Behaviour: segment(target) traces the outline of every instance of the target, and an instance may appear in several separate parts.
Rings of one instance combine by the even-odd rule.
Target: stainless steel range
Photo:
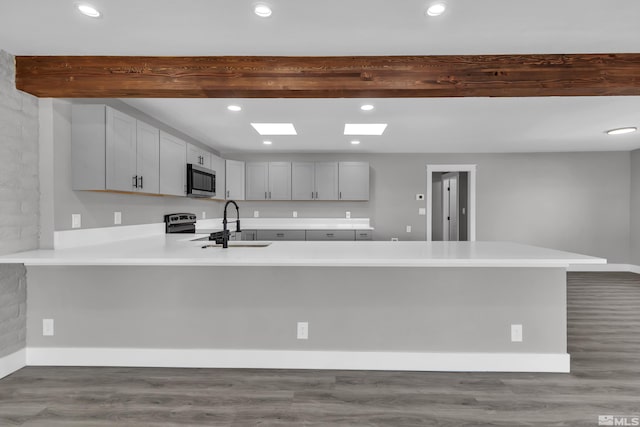
[[[166,228],[166,233],[195,233],[196,229],[195,224],[197,220],[197,216],[192,213],[176,213],[172,214],[164,215],[164,220]]]

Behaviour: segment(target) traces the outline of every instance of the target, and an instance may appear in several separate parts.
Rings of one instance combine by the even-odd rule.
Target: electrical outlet
[[[419,201],[424,200],[425,196],[424,194],[416,194],[416,201],[417,199]]]
[[[259,211],[255,210],[257,211],[254,211],[253,216],[254,214],[254,218],[258,218],[259,216]]]
[[[81,214],[72,214],[72,228],[81,228]]]
[[[202,213],[202,219],[206,219],[206,213],[204,210]]]
[[[122,213],[120,212],[114,212],[114,225],[118,225],[122,224]]]
[[[407,225],[406,227],[406,231],[407,233],[411,233],[412,229],[412,226],[411,225]]]
[[[298,322],[297,325],[297,339],[302,340],[306,340],[308,339],[309,329],[308,322]]]
[[[350,219],[351,217],[351,213],[350,211],[346,211],[346,219]]]
[[[398,240],[400,239],[396,237],[392,237],[391,240],[391,241],[396,242],[400,241]]]
[[[523,326],[520,324],[512,324],[511,327],[511,341],[514,342],[523,342]]]
[[[43,333],[42,331],[43,336],[54,336],[54,319],[43,319]]]
[[[426,214],[426,208],[419,208],[418,214],[422,216],[425,216]]]
[[[298,213],[297,211],[293,211],[293,218],[297,218],[298,217]]]

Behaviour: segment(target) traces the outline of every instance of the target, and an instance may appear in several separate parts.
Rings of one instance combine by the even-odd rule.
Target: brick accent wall
[[[0,255],[38,248],[39,220],[38,146],[38,99],[15,89],[15,70],[14,57],[6,52],[0,50]],[[0,358],[25,347],[26,323],[26,271],[23,265],[0,265]]]

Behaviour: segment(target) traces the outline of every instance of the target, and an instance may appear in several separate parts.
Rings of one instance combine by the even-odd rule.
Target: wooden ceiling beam
[[[490,55],[448,56],[283,57],[228,56],[212,57],[63,56],[16,56],[16,88],[39,97],[82,98],[123,98],[130,97],[153,98],[313,98],[470,97],[602,96],[640,95],[640,53],[619,54]]]

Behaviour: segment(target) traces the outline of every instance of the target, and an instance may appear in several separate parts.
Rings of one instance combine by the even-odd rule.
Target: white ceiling
[[[532,1],[502,0],[447,0],[448,10],[437,19],[424,16],[429,0],[268,0],[274,15],[264,20],[251,13],[255,1],[235,0],[86,0],[101,9],[104,16],[96,21],[82,16],[73,8],[74,0],[0,0],[0,48],[17,55],[384,55],[640,52],[640,0],[540,0]],[[364,100],[350,99],[289,100],[235,100],[245,108],[238,114],[225,110],[230,101],[222,99],[164,99],[124,100],[130,104],[223,152],[240,150],[303,151],[430,152],[502,152],[624,150],[640,148],[640,133],[611,137],[602,131],[618,126],[640,126],[640,97],[600,97],[592,98],[529,98],[393,99],[370,100],[377,108],[368,114],[358,110]],[[300,134],[295,137],[273,137],[273,146],[264,148],[250,121],[294,121]],[[386,122],[390,124],[383,137],[362,137],[360,146],[352,147],[342,132],[345,121]]]

